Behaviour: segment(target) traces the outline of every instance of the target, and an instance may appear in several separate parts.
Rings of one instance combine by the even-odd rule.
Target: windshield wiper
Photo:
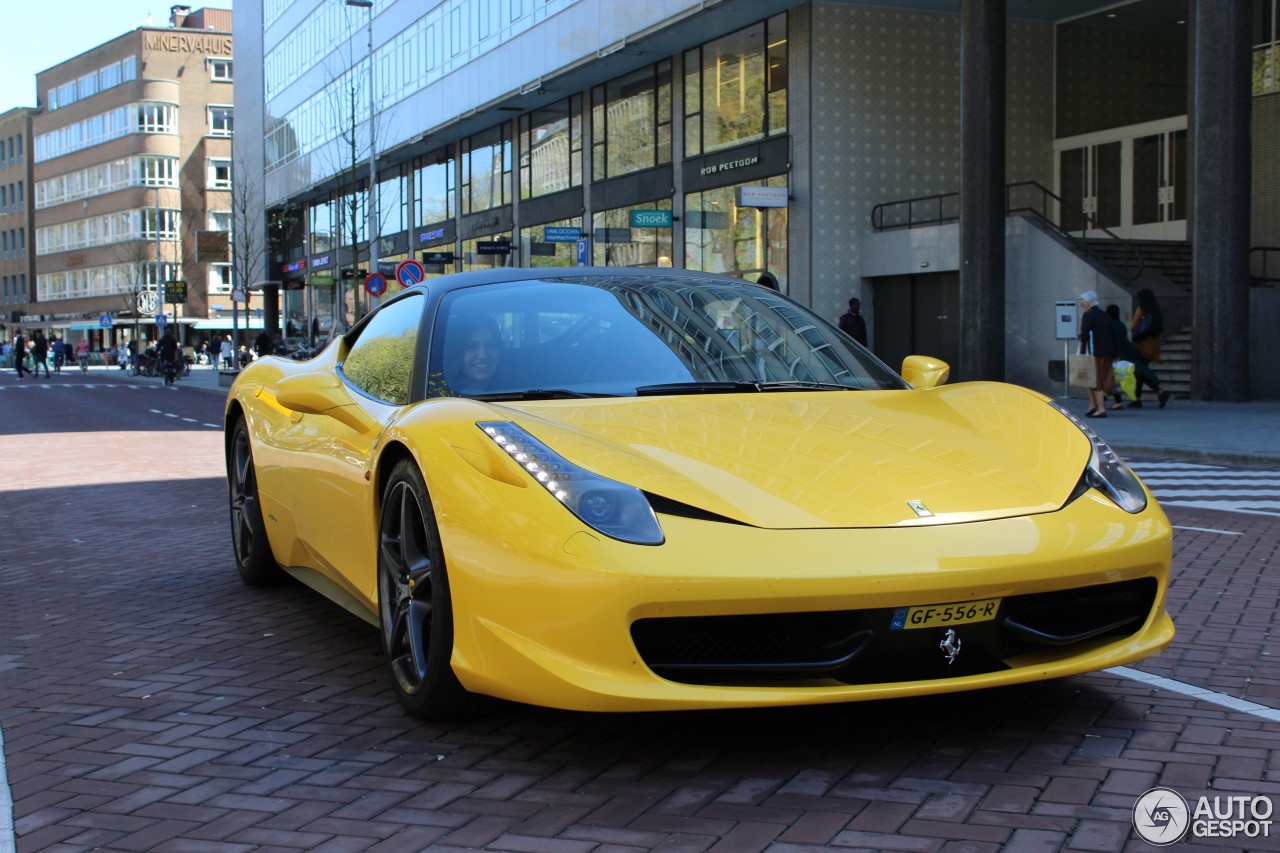
[[[786,380],[757,383],[760,391],[814,390],[851,391],[856,389],[842,384],[812,381]]]
[[[473,399],[492,402],[531,400],[570,399],[581,399],[619,396],[615,394],[579,392],[567,389],[549,389],[535,388],[526,390],[485,394],[478,394],[470,395]]]
[[[776,381],[747,380],[743,381],[714,381],[671,383],[641,386],[636,389],[637,396],[696,394],[723,393],[749,393],[783,391],[801,391],[824,390],[842,391],[857,390],[841,384],[807,381],[785,380]]]
[[[657,384],[636,387],[636,396],[646,396],[721,393],[754,393],[760,390],[759,383],[752,381],[711,381],[699,382],[695,381]]]

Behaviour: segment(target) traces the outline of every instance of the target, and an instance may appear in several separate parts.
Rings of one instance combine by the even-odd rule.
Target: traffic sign
[[[395,279],[405,288],[421,283],[425,278],[425,271],[422,264],[415,260],[409,259],[400,262],[395,269]]]
[[[155,321],[156,325],[163,327],[168,323],[168,319],[166,314],[161,313],[161,314],[156,315]]]
[[[376,296],[380,296],[387,290],[387,281],[385,276],[380,273],[371,273],[365,277],[365,289],[371,295]]]
[[[584,267],[590,265],[590,242],[588,238],[584,237],[580,237],[577,241],[576,246],[576,252],[577,266]]]
[[[172,304],[184,304],[187,300],[187,282],[184,279],[165,282],[165,295],[166,301]]]
[[[112,327],[113,323],[113,317],[109,314],[100,314],[98,320],[99,326],[106,328]]]

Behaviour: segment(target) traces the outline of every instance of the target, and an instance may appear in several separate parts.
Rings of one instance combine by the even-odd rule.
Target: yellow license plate
[[[892,615],[891,630],[942,627],[994,620],[1002,599],[997,598],[976,601],[897,608]]]

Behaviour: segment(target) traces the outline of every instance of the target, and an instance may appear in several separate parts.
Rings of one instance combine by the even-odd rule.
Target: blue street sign
[[[381,273],[370,273],[365,280],[365,288],[370,295],[377,296],[383,295],[387,288],[387,280]]]
[[[576,251],[577,266],[584,267],[590,265],[590,243],[589,238],[581,237],[577,240]]]
[[[412,259],[400,262],[395,269],[395,277],[402,287],[410,287],[421,282],[425,279],[425,271],[421,263]]]
[[[544,226],[544,242],[576,242],[581,236],[581,229],[578,227],[560,226]]]
[[[162,327],[166,325],[168,321],[166,314],[161,313],[161,314],[156,315],[155,324]]]
[[[108,314],[100,314],[98,320],[100,327],[111,327],[113,324],[112,316]]]

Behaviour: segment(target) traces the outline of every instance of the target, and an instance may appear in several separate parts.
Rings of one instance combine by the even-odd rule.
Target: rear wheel
[[[413,460],[402,460],[394,466],[383,494],[379,528],[378,571],[379,614],[384,651],[397,696],[410,715],[424,719],[457,717],[477,710],[479,697],[464,690],[451,668],[453,629],[451,597],[439,535],[422,475]]]
[[[256,474],[247,427],[244,420],[240,417],[233,428],[230,447],[227,458],[231,530],[238,569],[243,580],[250,585],[262,586],[280,583],[286,577],[274,560],[267,539],[256,482]]]

